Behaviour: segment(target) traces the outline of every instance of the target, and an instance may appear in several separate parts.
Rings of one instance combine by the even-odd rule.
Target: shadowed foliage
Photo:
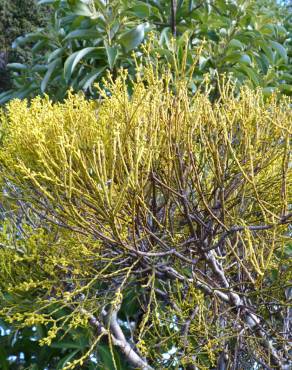
[[[188,39],[187,65],[190,70],[197,55],[197,49],[202,48],[199,62],[192,74],[192,88],[194,92],[200,85],[205,73],[209,73],[215,82],[217,73],[230,73],[239,85],[246,82],[251,87],[261,86],[265,94],[270,94],[277,88],[284,94],[291,95],[291,9],[282,2],[274,0],[212,0],[208,1],[194,0],[141,0],[113,0],[109,1],[97,0],[39,0],[40,7],[49,6],[52,14],[46,27],[17,38],[14,43],[18,47],[30,46],[32,50],[33,63],[24,61],[20,63],[8,65],[13,74],[14,87],[0,96],[0,105],[13,98],[31,97],[46,93],[54,100],[60,100],[64,98],[69,87],[77,91],[82,90],[90,97],[95,97],[98,92],[94,87],[94,81],[100,81],[106,74],[106,70],[110,70],[115,76],[120,67],[126,68],[131,75],[135,75],[135,61],[132,54],[139,55],[145,51],[140,46],[151,37],[155,40],[152,51],[152,58],[160,59],[162,64],[170,64],[175,72],[174,49],[178,46],[177,58],[182,63],[184,52],[178,47]],[[174,46],[173,37],[178,45]]]
[[[18,37],[30,32],[35,31],[37,27],[44,26],[45,22],[45,18],[49,16],[49,14],[46,7],[41,8],[37,6],[37,0],[0,0],[0,92],[5,91],[12,87],[10,79],[11,75],[11,71],[6,68],[7,63],[12,63],[15,67],[23,63],[31,64],[32,52],[30,46],[19,47],[16,45],[12,45],[13,41]]]

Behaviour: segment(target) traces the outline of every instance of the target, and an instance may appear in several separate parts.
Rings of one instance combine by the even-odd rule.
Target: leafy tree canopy
[[[36,0],[0,0],[0,93],[12,87],[10,79],[12,71],[7,70],[6,65],[9,63],[30,63],[32,58],[31,49],[29,45],[22,47],[16,47],[16,44],[12,49],[12,44],[15,39],[25,33],[35,31],[36,28],[44,25],[44,20],[46,11],[46,7],[41,8],[37,6]]]
[[[90,96],[95,96],[97,92],[94,88],[94,81],[99,81],[109,68],[114,74],[122,66],[128,69],[130,74],[134,74],[133,52],[139,54],[145,52],[139,47],[151,34],[155,39],[152,52],[154,58],[160,57],[162,63],[170,63],[175,68],[172,52],[174,48],[172,37],[176,39],[178,45],[186,39],[189,43],[188,47],[187,62],[190,69],[198,53],[198,48],[202,50],[198,66],[192,73],[192,89],[196,90],[202,81],[203,75],[207,72],[213,76],[223,72],[232,73],[240,85],[245,80],[252,86],[262,86],[266,94],[270,94],[276,87],[286,94],[291,93],[291,13],[288,8],[273,0],[240,0],[236,1],[222,0],[198,1],[188,0],[164,0],[160,1],[116,0],[107,1],[99,0],[39,0],[40,5],[49,5],[53,10],[52,17],[47,27],[20,37],[15,41],[14,46],[31,45],[33,53],[33,64],[23,62],[9,65],[14,74],[14,89],[1,95],[0,104],[14,97],[29,97],[45,93],[58,100],[64,98],[69,87],[77,91],[82,89]],[[178,52],[180,59],[184,54]]]

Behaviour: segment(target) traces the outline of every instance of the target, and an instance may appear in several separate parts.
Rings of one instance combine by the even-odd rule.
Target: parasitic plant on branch
[[[91,327],[91,343],[86,352],[67,363],[64,368],[69,369],[82,365],[100,342],[107,343],[111,351],[115,368],[119,368],[114,355],[116,349],[132,367],[142,369],[180,367],[205,369],[214,367],[236,369],[244,367],[243,362],[257,363],[268,369],[289,367],[287,324],[287,290],[289,279],[285,257],[288,248],[291,196],[291,172],[289,168],[289,143],[291,131],[291,111],[289,98],[264,98],[262,92],[242,88],[239,96],[235,96],[232,84],[224,79],[220,86],[220,100],[210,102],[208,84],[204,92],[190,97],[186,80],[176,81],[175,92],[170,87],[171,74],[166,72],[161,77],[153,67],[137,74],[129,97],[126,72],[121,71],[117,79],[104,81],[106,92],[100,91],[102,98],[98,101],[88,101],[80,95],[71,95],[62,103],[53,103],[48,99],[35,98],[29,105],[26,101],[12,101],[1,115],[2,142],[0,155],[2,186],[2,202],[24,217],[12,236],[1,235],[1,316],[20,327],[41,324],[51,328],[41,344],[49,345],[72,328],[80,326]]]

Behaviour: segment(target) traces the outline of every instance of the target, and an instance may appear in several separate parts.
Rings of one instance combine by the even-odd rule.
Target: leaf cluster
[[[34,63],[14,63],[9,66],[14,75],[14,88],[1,95],[0,100],[1,104],[15,97],[31,97],[46,92],[56,100],[64,98],[69,87],[76,91],[81,90],[94,97],[98,92],[94,88],[94,81],[100,81],[108,68],[115,75],[120,66],[126,68],[131,75],[135,75],[135,63],[133,59],[133,52],[137,55],[143,54],[144,50],[136,48],[154,35],[156,43],[152,51],[153,58],[160,58],[162,64],[173,64],[174,38],[178,44],[188,41],[187,65],[191,69],[197,56],[197,47],[204,47],[198,65],[192,73],[192,89],[195,91],[203,80],[203,75],[208,72],[214,78],[217,73],[232,73],[238,84],[249,81],[250,86],[260,86],[264,88],[265,93],[270,94],[276,87],[286,94],[291,92],[291,67],[289,52],[291,26],[290,22],[291,14],[289,9],[272,0],[252,1],[248,0],[230,1],[221,0],[201,1],[164,1],[151,1],[125,0],[121,1],[79,0],[41,0],[38,4],[50,6],[53,14],[47,27],[37,32],[29,33],[15,40],[14,46],[29,45],[32,49]],[[178,52],[178,57],[181,61],[183,56],[182,52]]]

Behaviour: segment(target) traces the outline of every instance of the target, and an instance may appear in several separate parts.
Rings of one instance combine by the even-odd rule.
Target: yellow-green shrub
[[[273,296],[274,301],[283,300],[283,287],[276,292],[270,279],[270,271],[281,268],[281,254],[285,245],[291,200],[291,172],[289,168],[289,142],[291,130],[291,115],[290,102],[286,97],[278,101],[275,95],[265,101],[260,90],[253,92],[246,88],[242,89],[239,97],[235,95],[231,84],[225,80],[221,85],[221,99],[211,104],[207,94],[188,95],[187,82],[177,84],[175,95],[168,87],[170,77],[167,73],[160,79],[153,69],[148,69],[134,82],[132,96],[128,95],[125,71],[114,83],[109,77],[101,101],[87,101],[82,95],[70,95],[65,102],[54,104],[47,99],[36,98],[30,103],[16,100],[10,103],[1,118],[3,141],[0,153],[3,199],[8,195],[21,201],[44,226],[46,237],[39,235],[39,246],[24,236],[14,242],[15,249],[0,249],[2,263],[10,267],[1,273],[1,289],[16,298],[8,303],[2,298],[2,314],[11,320],[31,325],[36,321],[55,323],[47,343],[63,328],[65,320],[72,326],[85,323],[90,313],[103,320],[102,310],[110,306],[118,311],[129,291],[135,291],[143,317],[134,332],[136,348],[155,366],[162,366],[161,355],[174,344],[178,349],[180,364],[194,364],[202,369],[213,365],[230,337],[235,339],[256,308],[254,304],[267,300],[260,287]],[[251,327],[249,337],[245,345],[264,361],[278,361],[265,338]],[[50,309],[56,302],[71,309],[71,314],[56,321]],[[29,290],[33,308],[19,300],[19,295],[24,296]],[[34,246],[31,254],[16,247],[20,243]],[[218,323],[222,315],[229,322],[224,328]],[[177,332],[166,323],[174,317]],[[193,317],[187,329],[183,330],[189,317]],[[243,300],[248,308],[240,310]],[[31,272],[32,255],[35,273]],[[192,316],[194,307],[200,312]]]

